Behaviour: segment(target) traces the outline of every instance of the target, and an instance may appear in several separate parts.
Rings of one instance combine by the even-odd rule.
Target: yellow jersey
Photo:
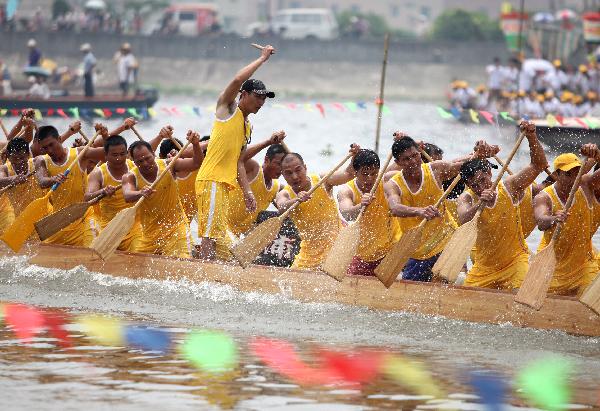
[[[557,261],[555,271],[548,292],[567,295],[580,292],[592,282],[598,272],[598,268],[594,258],[591,244],[592,210],[582,189],[578,188],[570,211],[570,215],[564,224],[554,246]],[[549,195],[552,203],[552,213],[554,214],[564,209],[564,205],[558,196],[554,184],[542,190]],[[555,229],[555,225],[544,232],[542,239],[538,248],[538,252],[547,246]]]
[[[8,197],[5,193],[4,195],[0,195],[0,235],[9,227],[13,224],[15,217],[15,213]]]
[[[197,213],[197,202],[195,186],[196,178],[200,170],[196,170],[191,172],[185,177],[176,179],[181,202],[188,221],[191,222]]]
[[[423,231],[421,243],[411,258],[419,260],[423,260],[428,259],[442,252],[442,251],[456,227],[452,220],[450,213],[447,209],[445,203],[441,203],[440,210],[442,217],[431,220],[426,223]],[[391,180],[397,185],[401,192],[401,203],[406,206],[411,207],[424,207],[434,205],[445,192],[438,184],[432,172],[430,163],[425,163],[421,165],[422,175],[422,180],[421,185],[416,192],[412,192],[408,186],[401,171],[393,176]],[[423,219],[419,217],[396,218],[398,219],[402,232],[406,232],[407,230],[420,224]]]
[[[108,224],[116,215],[119,211],[133,206],[124,200],[123,192],[121,188],[115,192],[111,197],[103,197],[99,202],[99,213],[96,215],[99,221],[100,229],[104,229]],[[138,215],[136,213],[136,222],[130,231],[119,245],[118,249],[124,251],[133,251],[142,234],[141,225]],[[112,186],[117,186],[121,184],[121,179],[117,179],[113,176],[108,168],[107,162],[99,167],[102,177],[101,187]],[[131,160],[127,160],[128,173],[135,167]]]
[[[84,195],[87,185],[87,174],[86,170],[82,170],[80,164],[76,163],[73,166],[65,182],[59,185],[57,189],[50,195],[50,201],[55,211],[60,210],[72,204],[84,202]],[[93,238],[90,219],[93,210],[90,207],[82,220],[78,220],[44,241],[44,243],[83,246],[89,246]],[[64,173],[72,162],[76,159],[78,152],[76,148],[69,148],[66,161],[62,164],[55,164],[48,154],[43,157],[50,177]]]
[[[519,288],[528,269],[529,251],[524,239],[521,223],[520,212],[518,205],[514,203],[502,180],[496,190],[496,200],[494,205],[490,207],[486,206],[481,213],[477,227],[477,239],[472,253],[474,261],[474,265],[468,273],[464,285],[471,286],[505,289]],[[479,197],[471,190],[467,188],[467,192],[476,203]]]
[[[263,168],[259,167],[258,173],[255,179],[250,183],[250,187],[255,197],[257,205],[256,211],[251,213],[247,211],[243,195],[241,188],[237,184],[235,189],[229,193],[229,206],[227,212],[228,229],[237,236],[248,232],[256,221],[259,212],[266,210],[274,199],[280,188],[280,184],[278,180],[272,180],[270,189],[267,186],[264,175]]]
[[[235,189],[237,178],[237,165],[240,154],[243,148],[247,143],[251,135],[251,126],[249,122],[245,121],[242,111],[237,106],[235,112],[226,120],[215,119],[211,133],[206,155],[203,161],[197,176],[197,181],[212,181],[225,183],[231,189]]]
[[[527,238],[533,231],[537,225],[534,214],[533,205],[533,189],[531,184],[525,191],[523,199],[519,203],[519,211],[523,233],[524,238]]]
[[[138,209],[143,233],[140,246],[134,251],[182,257],[186,257],[190,254],[187,242],[187,234],[188,222],[181,204],[176,181],[170,171],[160,180],[154,188],[156,192],[144,200]],[[145,187],[149,186],[153,183],[145,179],[136,166],[131,171],[135,177],[137,189],[141,190]],[[166,161],[161,159],[155,159],[158,168],[157,177],[168,167]]]
[[[383,258],[390,250],[395,237],[395,228],[383,187],[383,183],[381,181],[374,194],[374,199],[365,209],[361,218],[360,225],[360,238],[357,251],[357,255],[362,261],[371,262],[377,261]],[[364,193],[359,189],[355,179],[347,183],[353,194],[353,204],[356,205],[360,204]]]
[[[28,172],[30,175],[26,182],[18,185],[8,190],[6,193],[12,205],[16,216],[20,214],[26,206],[36,199],[44,196],[47,192],[47,190],[41,189],[35,177],[33,159],[28,159]],[[7,162],[6,164],[9,176],[14,176],[16,173],[11,163]]]
[[[336,202],[328,193],[322,185],[314,191],[311,199],[305,202],[300,203],[291,214],[291,218],[299,232],[299,235],[301,239],[300,250],[294,261],[292,268],[316,268],[320,266],[333,244],[339,232],[341,226],[341,222]],[[311,187],[315,185],[321,178],[317,175],[310,175]],[[289,194],[292,199],[297,198],[296,194],[290,186],[286,186],[285,189]]]

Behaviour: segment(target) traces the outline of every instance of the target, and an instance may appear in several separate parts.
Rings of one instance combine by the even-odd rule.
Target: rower
[[[100,230],[103,230],[116,215],[120,211],[131,206],[125,202],[122,190],[117,190],[117,186],[122,185],[122,177],[126,174],[132,171],[135,166],[133,162],[127,158],[127,142],[121,135],[113,135],[106,140],[104,144],[104,149],[106,158],[106,162],[93,170],[88,179],[88,185],[84,200],[89,201],[99,196],[104,196],[99,203],[99,214],[96,214]],[[131,230],[118,247],[117,249],[123,251],[133,251],[137,247],[142,235],[141,226],[139,218]]]
[[[460,224],[464,224],[473,218],[479,207],[480,201],[485,204],[477,226],[477,239],[472,252],[474,265],[467,274],[464,285],[488,288],[507,289],[514,289],[520,286],[528,270],[529,251],[525,242],[518,203],[537,177],[547,166],[547,161],[542,147],[537,138],[534,124],[524,121],[520,125],[521,131],[524,132],[529,143],[530,155],[530,163],[519,171],[503,179],[494,192],[490,189],[493,185],[490,163],[486,160],[476,159],[465,162],[461,168],[461,176],[468,188],[458,199],[458,212]]]
[[[403,171],[388,173],[385,188],[386,196],[392,215],[397,217],[403,232],[418,225],[424,219],[428,220],[441,219],[425,225],[420,245],[404,267],[403,279],[419,281],[430,281],[432,277],[431,270],[456,227],[444,203],[439,209],[432,206],[443,195],[442,182],[455,177],[463,163],[468,160],[470,156],[452,161],[437,161],[430,163],[423,163],[417,143],[411,137],[404,137],[393,142],[392,151],[395,161]],[[479,158],[484,158],[495,155],[499,150],[497,146],[491,146],[480,140],[475,147],[475,155]]]
[[[87,176],[86,171],[91,163],[95,164],[100,161],[105,161],[104,148],[88,148],[78,163],[73,166],[69,175],[65,178],[64,173],[69,166],[76,158],[81,148],[65,148],[60,141],[60,137],[56,128],[52,126],[44,126],[39,128],[35,137],[43,154],[35,158],[34,162],[37,180],[42,189],[50,188],[54,183],[60,183],[56,191],[54,191],[50,198],[54,211],[58,211],[72,204],[83,202],[87,184]],[[92,211],[89,209],[84,218],[71,224],[43,242],[50,244],[58,244],[80,246],[89,246],[93,238],[90,217]]]
[[[391,215],[388,204],[386,200],[382,180],[379,184],[373,196],[369,195],[377,178],[380,168],[380,160],[377,154],[371,150],[363,149],[358,152],[351,163],[356,173],[356,178],[345,184],[340,186],[337,196],[340,211],[343,217],[348,221],[356,220],[360,211],[361,207],[366,207],[361,222],[360,238],[357,251],[348,270],[348,275],[365,275],[374,276],[374,270],[389,251],[394,241],[398,241],[400,236],[395,237],[397,232],[395,219]]]
[[[590,283],[597,277],[598,267],[594,259],[592,246],[590,240],[592,236],[592,216],[593,192],[600,188],[600,171],[583,175],[580,186],[577,190],[572,206],[568,212],[562,210],[582,164],[577,156],[572,153],[566,153],[558,156],[554,161],[554,168],[556,172],[556,181],[551,185],[540,192],[534,199],[534,210],[538,228],[544,232],[538,250],[543,249],[548,244],[558,222],[563,223],[560,234],[555,241],[554,247],[556,254],[556,268],[549,287],[549,293],[564,295],[570,295],[581,294]],[[596,161],[600,160],[600,152],[595,144],[585,144],[581,150],[581,154]]]
[[[301,202],[291,214],[291,218],[299,232],[301,243],[299,252],[295,258],[291,268],[313,269],[319,267],[331,248],[341,228],[341,222],[336,202],[332,195],[333,187],[344,184],[355,177],[355,171],[351,162],[346,169],[338,171],[334,174],[309,197],[308,192],[324,175],[307,174],[307,168],[301,155],[297,153],[287,153],[282,160],[282,174],[288,185],[277,194],[276,201],[277,208],[282,212],[286,210],[296,202]],[[349,151],[355,156],[361,148],[354,144]]]
[[[189,225],[180,201],[176,180],[176,172],[191,172],[199,168],[202,161],[203,155],[199,142],[199,135],[189,130],[187,137],[194,149],[194,154],[192,158],[181,158],[177,159],[170,172],[159,181],[154,190],[149,187],[166,168],[167,162],[161,159],[156,159],[150,143],[143,141],[135,141],[129,148],[130,156],[135,164],[134,168],[122,177],[124,200],[129,203],[135,202],[144,196],[146,199],[139,208],[139,212],[143,235],[137,246],[133,251],[147,253],[179,257],[189,257],[188,232]]]
[[[238,237],[248,232],[255,223],[259,213],[267,209],[281,188],[278,179],[281,175],[281,162],[286,153],[284,146],[280,144],[286,136],[283,130],[272,134],[270,138],[256,144],[248,146],[243,156],[244,166],[251,189],[256,199],[257,205],[256,210],[250,213],[246,209],[241,188],[239,186],[230,192],[230,202],[227,216],[228,228],[231,233]],[[258,153],[268,147],[262,166],[252,158]]]
[[[6,164],[0,166],[0,189],[9,186],[15,186],[7,190],[6,194],[16,216],[20,214],[26,206],[34,200],[45,195],[45,190],[42,190],[37,183],[34,176],[34,165],[31,157],[29,145],[23,138],[18,137],[10,140],[7,145],[6,149],[8,160]]]
[[[262,82],[249,77],[276,51],[272,46],[266,46],[261,51],[261,56],[238,72],[234,78],[218,98],[214,122],[206,156],[196,180],[196,191],[198,206],[198,234],[200,238],[199,257],[206,259],[216,259],[216,242],[227,237],[227,211],[229,207],[229,193],[237,184],[242,190],[245,204],[248,211],[253,213],[256,209],[256,200],[250,188],[245,171],[242,155],[251,137],[251,126],[247,119],[249,114],[258,112],[267,98],[275,98],[275,93],[268,90]],[[236,104],[238,92],[240,97]]]

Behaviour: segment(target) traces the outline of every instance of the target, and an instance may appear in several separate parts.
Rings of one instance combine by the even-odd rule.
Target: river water
[[[236,370],[216,377],[198,373],[176,353],[160,355],[118,347],[100,347],[84,337],[76,326],[70,329],[75,341],[75,349],[58,349],[56,341],[43,335],[24,345],[6,328],[0,330],[0,402],[3,410],[120,409],[124,410],[153,409],[193,410],[208,409],[272,410],[445,409],[482,409],[466,380],[468,370],[495,370],[512,379],[528,362],[552,354],[563,356],[575,364],[571,380],[574,393],[571,408],[600,407],[600,339],[577,337],[554,331],[541,331],[470,323],[414,314],[381,312],[335,304],[300,303],[279,295],[241,293],[226,285],[180,281],[133,280],[108,276],[77,268],[68,271],[30,266],[22,256],[0,258],[0,300],[63,309],[71,314],[92,313],[109,314],[130,322],[141,322],[166,328],[176,339],[183,339],[186,332],[195,328],[221,330],[232,335],[240,348],[240,364]],[[315,343],[344,351],[367,347],[388,350],[422,363],[445,393],[437,400],[421,396],[384,376],[364,387],[302,387],[266,368],[246,347],[255,335],[291,340],[309,363]],[[286,130],[288,147],[303,154],[310,171],[323,172],[343,157],[351,141],[372,148],[375,125],[375,110],[372,104],[354,112],[324,101],[325,118],[313,106],[310,111],[299,101],[295,107],[266,105],[253,119],[253,142],[268,136],[273,130]],[[392,131],[400,129],[419,139],[439,144],[448,159],[469,152],[475,140],[482,138],[501,146],[506,156],[516,136],[516,129],[465,125],[441,119],[433,106],[391,102],[382,123],[381,156],[390,147]],[[201,106],[200,117],[192,115],[173,116],[161,115],[137,127],[146,140],[169,122],[182,138],[189,127],[208,135],[212,119],[207,110],[211,102],[171,97],[158,103],[158,107]],[[529,409],[530,405],[511,386],[507,409]],[[525,144],[510,168],[517,169],[528,160]],[[540,236],[536,231],[527,241],[534,249]],[[64,130],[67,120],[58,120],[52,123]]]

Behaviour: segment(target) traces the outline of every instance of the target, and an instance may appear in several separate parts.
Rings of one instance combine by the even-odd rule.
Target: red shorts
[[[356,256],[354,256],[350,265],[347,272],[348,275],[356,275],[371,276],[375,276],[374,269],[378,266],[382,259],[371,262],[364,261]]]

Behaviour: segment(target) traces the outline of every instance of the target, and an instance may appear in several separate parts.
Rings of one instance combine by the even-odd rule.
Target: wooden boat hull
[[[64,116],[75,117],[73,109],[77,108],[79,117],[87,118],[100,117],[98,110],[103,112],[105,117],[130,117],[133,110],[143,117],[148,117],[148,108],[152,107],[158,99],[158,93],[156,89],[145,89],[130,97],[123,97],[119,95],[99,95],[89,98],[79,95],[58,96],[44,99],[21,96],[0,96],[0,110],[7,110],[5,115],[18,116],[23,109],[30,108],[41,111],[43,117],[52,116]]]
[[[541,310],[536,311],[513,301],[514,293],[508,292],[439,284],[399,281],[387,289],[374,277],[350,276],[339,282],[321,272],[296,270],[254,265],[245,270],[236,265],[188,259],[182,259],[142,254],[117,252],[105,262],[89,249],[65,246],[41,245],[29,263],[45,267],[68,269],[81,265],[91,271],[129,278],[149,278],[159,280],[184,278],[194,282],[212,282],[230,285],[238,290],[277,294],[283,294],[289,298],[306,302],[332,302],[380,310],[412,312],[474,322],[497,324],[509,323],[514,326],[563,331],[577,335],[600,336],[600,317],[573,297],[550,296]]]

